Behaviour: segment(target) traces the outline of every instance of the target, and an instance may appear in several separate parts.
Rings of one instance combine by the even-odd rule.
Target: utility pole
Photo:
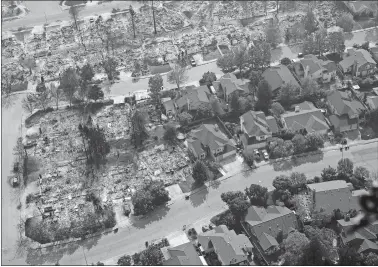
[[[152,1],[152,9],[153,15],[154,29],[154,34],[156,35],[157,34],[156,27],[155,15],[153,3],[153,0]]]

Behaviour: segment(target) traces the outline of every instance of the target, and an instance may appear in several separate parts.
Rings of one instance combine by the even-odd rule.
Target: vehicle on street
[[[12,181],[12,185],[13,187],[17,187],[19,184],[19,179],[16,175],[15,177],[13,177]]]
[[[269,156],[266,150],[264,150],[266,149],[262,150],[262,153],[265,160],[269,160]]]
[[[210,230],[209,226],[205,225],[203,226],[202,227],[202,232],[204,232],[204,233]]]
[[[215,224],[211,223],[209,225],[209,229],[211,230],[215,228],[217,226]]]
[[[16,172],[20,171],[19,170],[19,162],[15,162],[13,167],[13,171]]]
[[[196,66],[196,62],[193,57],[192,59],[191,57],[190,62],[192,67],[195,67]]]
[[[256,158],[256,159],[260,159],[260,154],[258,150],[256,149],[254,149],[253,153]]]
[[[302,53],[298,53],[298,58],[303,58],[304,56],[304,54]]]

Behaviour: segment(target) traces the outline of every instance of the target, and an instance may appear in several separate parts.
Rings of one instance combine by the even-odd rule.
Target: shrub
[[[34,194],[31,193],[27,195],[26,200],[26,204],[28,204],[34,201],[35,199],[35,198]]]

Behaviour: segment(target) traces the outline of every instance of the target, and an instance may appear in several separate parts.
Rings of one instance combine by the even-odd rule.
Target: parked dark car
[[[192,67],[195,67],[196,66],[196,62],[193,57],[192,59],[191,57],[190,62]]]
[[[298,58],[303,58],[304,56],[304,54],[302,53],[298,53]]]
[[[13,167],[13,171],[16,172],[20,171],[19,170],[19,162],[15,162]]]

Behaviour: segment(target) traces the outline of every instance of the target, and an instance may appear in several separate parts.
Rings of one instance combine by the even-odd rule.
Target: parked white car
[[[262,150],[262,153],[265,160],[269,160],[269,156],[266,150],[264,150],[266,149]]]

